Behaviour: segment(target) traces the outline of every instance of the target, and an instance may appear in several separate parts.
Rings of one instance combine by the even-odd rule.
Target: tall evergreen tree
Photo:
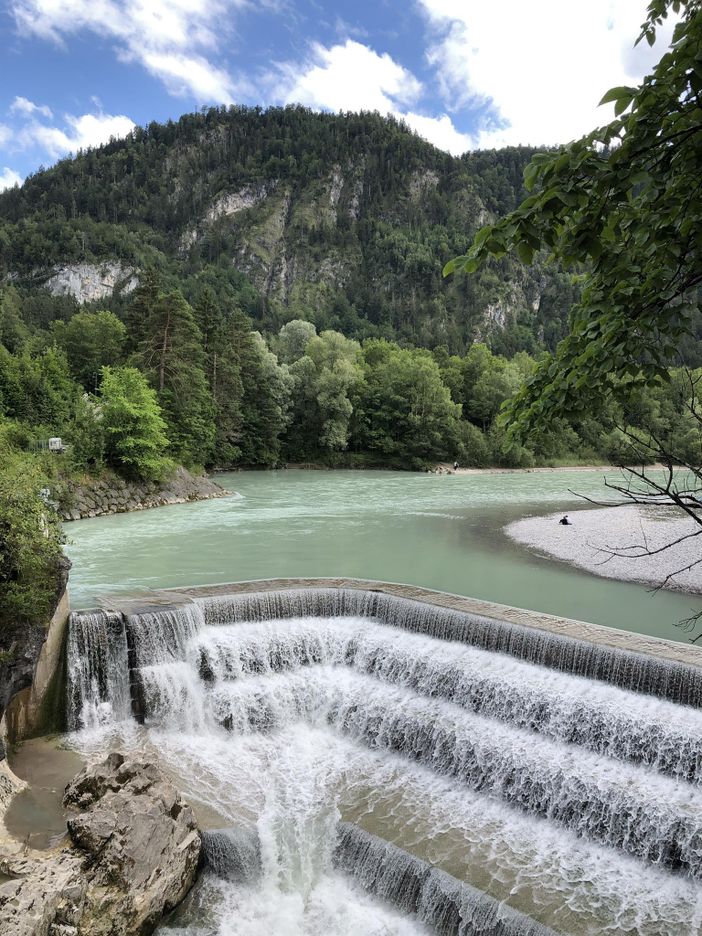
[[[178,290],[158,298],[146,323],[137,359],[157,394],[168,425],[174,457],[191,464],[203,465],[210,462],[215,438],[214,406],[204,369],[205,359],[201,336],[192,309]]]
[[[124,313],[123,318],[127,331],[125,350],[127,354],[138,352],[146,336],[146,327],[162,294],[160,278],[154,271],[146,269],[141,275],[139,285],[134,292],[131,300]]]

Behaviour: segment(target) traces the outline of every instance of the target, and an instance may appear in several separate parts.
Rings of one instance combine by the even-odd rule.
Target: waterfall
[[[320,589],[290,590],[214,597],[199,599],[207,624],[235,623],[297,617],[360,617],[373,619],[384,624],[444,640],[459,641],[496,653],[502,653],[568,673],[606,682],[632,691],[659,696],[686,705],[702,707],[702,669],[646,655],[608,647],[562,635],[382,593],[355,589]]]
[[[128,667],[127,662],[128,651],[124,621],[119,613],[96,611],[70,614],[67,652],[68,687],[67,698],[67,719],[70,729],[91,728],[128,719],[131,711]]]
[[[405,851],[350,823],[339,823],[338,839],[334,855],[334,864],[361,880],[365,889],[384,898],[406,912],[413,912],[423,921],[431,924],[435,933],[445,936],[555,936],[553,930],[498,902],[486,894],[436,869]]]
[[[214,731],[218,725],[236,733],[278,731],[301,720],[322,725],[326,723],[372,749],[386,749],[430,767],[434,772],[460,779],[470,788],[497,796],[518,807],[567,826],[598,841],[624,849],[633,855],[702,877],[702,816],[690,812],[688,787],[636,767],[612,762],[584,751],[574,758],[569,746],[539,738],[436,700],[431,700],[342,669],[321,666],[309,673],[298,672],[226,684],[206,698],[199,722]],[[172,724],[182,724],[182,705],[178,695],[172,712],[166,716]]]
[[[252,882],[262,875],[260,844],[257,836],[242,829],[228,828],[219,830],[207,830],[202,833],[202,851],[205,864],[219,876],[230,880]]]
[[[565,742],[571,742],[609,757],[646,764],[661,772],[699,783],[702,779],[702,718],[697,712],[654,698],[643,699],[614,687],[598,686],[583,677],[571,677],[469,646],[448,642],[428,644],[420,635],[405,634],[400,641],[394,628],[351,619],[289,619],[279,624],[212,626],[202,631],[192,651],[201,678],[208,682],[227,681],[321,664],[347,665],[381,680],[409,688],[425,696],[442,698],[466,709]]]
[[[189,798],[215,814],[219,828],[204,834],[205,874],[202,899],[191,902],[181,918],[195,925],[211,901],[257,920],[297,920],[291,933],[339,932],[333,894],[357,902],[359,932],[375,932],[366,921],[389,910],[369,909],[354,887],[412,917],[423,933],[518,934],[626,932],[636,936],[691,936],[702,927],[702,718],[698,697],[699,674],[690,668],[389,596],[349,589],[300,590],[208,598],[130,613],[90,612],[72,615],[68,642],[70,726],[92,729],[91,745],[101,732],[160,760]],[[391,915],[377,932],[419,933]],[[87,745],[83,731],[71,743]]]
[[[420,859],[349,822],[339,822],[337,827],[333,858],[334,866],[351,874],[362,882],[364,889],[383,898],[405,912],[415,914],[423,921],[429,923],[438,934],[479,934],[483,936],[554,936],[553,931],[505,905],[499,903],[488,895],[432,867]],[[254,881],[261,873],[260,845],[257,836],[233,828],[202,833],[204,862],[220,877],[230,880]]]

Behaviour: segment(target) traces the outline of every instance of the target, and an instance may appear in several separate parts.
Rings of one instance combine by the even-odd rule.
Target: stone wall
[[[4,746],[6,742],[11,745],[28,737],[63,729],[65,716],[65,649],[66,631],[69,614],[68,592],[64,591],[47,628],[36,628],[38,639],[25,647],[26,677],[28,683],[3,700],[4,712],[0,708],[0,763],[4,754]]]
[[[230,493],[206,476],[194,476],[180,466],[166,482],[129,482],[114,474],[85,483],[67,482],[54,493],[59,503],[59,513],[64,522],[106,515],[226,496]]]
[[[52,682],[53,668],[49,676],[47,667],[51,668],[62,657],[61,650],[54,642],[57,635],[60,643],[63,639],[63,628],[68,615],[68,604],[66,592],[70,562],[63,556],[56,566],[56,588],[51,621],[30,624],[17,622],[4,627],[0,639],[0,762],[4,756],[4,742],[6,738],[12,739],[13,734],[3,714],[18,697],[23,701],[20,705],[29,704],[38,662],[43,656],[45,661],[42,667],[42,680],[47,684]],[[49,641],[52,630],[54,637]]]

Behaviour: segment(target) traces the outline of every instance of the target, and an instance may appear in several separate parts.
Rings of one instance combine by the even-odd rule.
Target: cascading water
[[[102,611],[71,614],[67,651],[68,663],[68,698],[67,702],[68,724],[70,728],[94,728],[127,719],[131,714],[129,674],[127,663],[127,644],[125,622],[121,614]]]
[[[376,593],[323,589],[218,597],[125,615],[97,611],[72,615],[68,640],[71,742],[88,755],[118,743],[158,758],[192,800],[208,808],[211,831],[204,836],[210,871],[164,929],[165,934],[372,934],[447,933],[526,936],[552,932],[581,936],[612,932],[654,936],[694,936],[702,927],[702,679],[694,669]]]

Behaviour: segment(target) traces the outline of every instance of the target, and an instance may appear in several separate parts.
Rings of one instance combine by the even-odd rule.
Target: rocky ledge
[[[64,522],[106,515],[227,496],[229,492],[206,476],[194,476],[180,466],[166,482],[129,482],[115,475],[84,483],[66,482],[55,494],[59,503],[58,511]]]
[[[10,879],[0,885],[0,932],[5,936],[140,936],[152,933],[164,915],[181,901],[195,881],[202,842],[191,809],[158,767],[127,758],[114,752],[101,764],[83,769],[66,788],[64,804],[77,812],[67,822],[71,844],[53,852],[16,857],[0,855],[0,874]]]

